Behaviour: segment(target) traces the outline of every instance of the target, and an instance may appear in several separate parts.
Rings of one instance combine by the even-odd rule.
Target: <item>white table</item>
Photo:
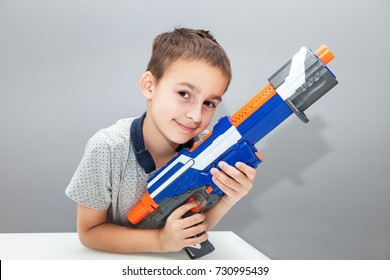
[[[79,241],[77,233],[0,233],[0,259],[5,260],[189,260],[187,254],[183,251],[176,253],[166,253],[162,254],[156,253],[128,254],[119,254],[93,250],[82,246]],[[213,231],[209,233],[209,240],[215,247],[215,251],[201,258],[203,260],[268,260],[269,258],[235,234],[230,231]]]

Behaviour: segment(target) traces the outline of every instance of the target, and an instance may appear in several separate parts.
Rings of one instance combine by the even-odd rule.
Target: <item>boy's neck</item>
[[[177,149],[179,145],[178,144],[167,141],[167,139],[163,137],[157,132],[150,128],[151,126],[148,117],[145,117],[143,124],[142,130],[144,141],[145,149],[149,151],[155,163],[157,169],[163,166],[173,157],[177,154]]]

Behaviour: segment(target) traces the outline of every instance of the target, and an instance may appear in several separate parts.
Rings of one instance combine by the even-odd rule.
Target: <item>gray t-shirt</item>
[[[142,134],[142,125],[145,114],[141,118],[135,119],[136,118],[121,119],[115,124],[107,128],[98,131],[94,136],[90,138],[86,146],[85,153],[72,179],[65,191],[66,195],[73,200],[87,207],[99,210],[108,210],[108,222],[124,226],[132,226],[127,218],[128,212],[138,204],[142,196],[147,190],[147,179],[154,174],[155,170],[154,162],[151,156],[144,146],[144,142]],[[198,141],[209,132],[205,131],[193,140]],[[185,145],[191,145],[193,141],[191,141]]]
[[[134,119],[122,119],[115,124],[99,131],[88,141],[84,155],[72,179],[65,192],[68,197],[77,202],[90,208],[101,210],[108,210],[108,222],[118,224],[124,226],[130,226],[127,217],[128,211],[138,204],[142,196],[147,190],[147,185],[146,181],[148,176],[144,170],[137,161],[130,141],[130,130],[131,124]]]

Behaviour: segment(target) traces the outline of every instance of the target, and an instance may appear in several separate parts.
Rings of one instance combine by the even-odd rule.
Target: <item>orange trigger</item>
[[[199,206],[197,206],[191,209],[190,211],[194,213],[196,213],[200,211],[202,207],[200,204]],[[187,203],[188,203],[195,200],[196,199],[192,196],[188,198]]]

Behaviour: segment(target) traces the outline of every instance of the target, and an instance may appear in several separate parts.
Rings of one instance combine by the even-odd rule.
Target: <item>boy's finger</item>
[[[231,178],[233,178],[233,179],[237,176],[243,172],[240,171],[236,168],[223,161],[222,161],[218,163],[218,166],[221,170],[225,174]]]
[[[236,166],[236,168],[245,174],[248,178],[248,179],[253,180],[255,178],[256,174],[256,169],[248,165],[241,162],[237,162],[235,166]]]
[[[171,216],[175,218],[180,218],[189,211],[193,208],[194,208],[200,205],[200,202],[196,200],[195,200],[188,203],[186,203],[182,205],[172,212]]]

